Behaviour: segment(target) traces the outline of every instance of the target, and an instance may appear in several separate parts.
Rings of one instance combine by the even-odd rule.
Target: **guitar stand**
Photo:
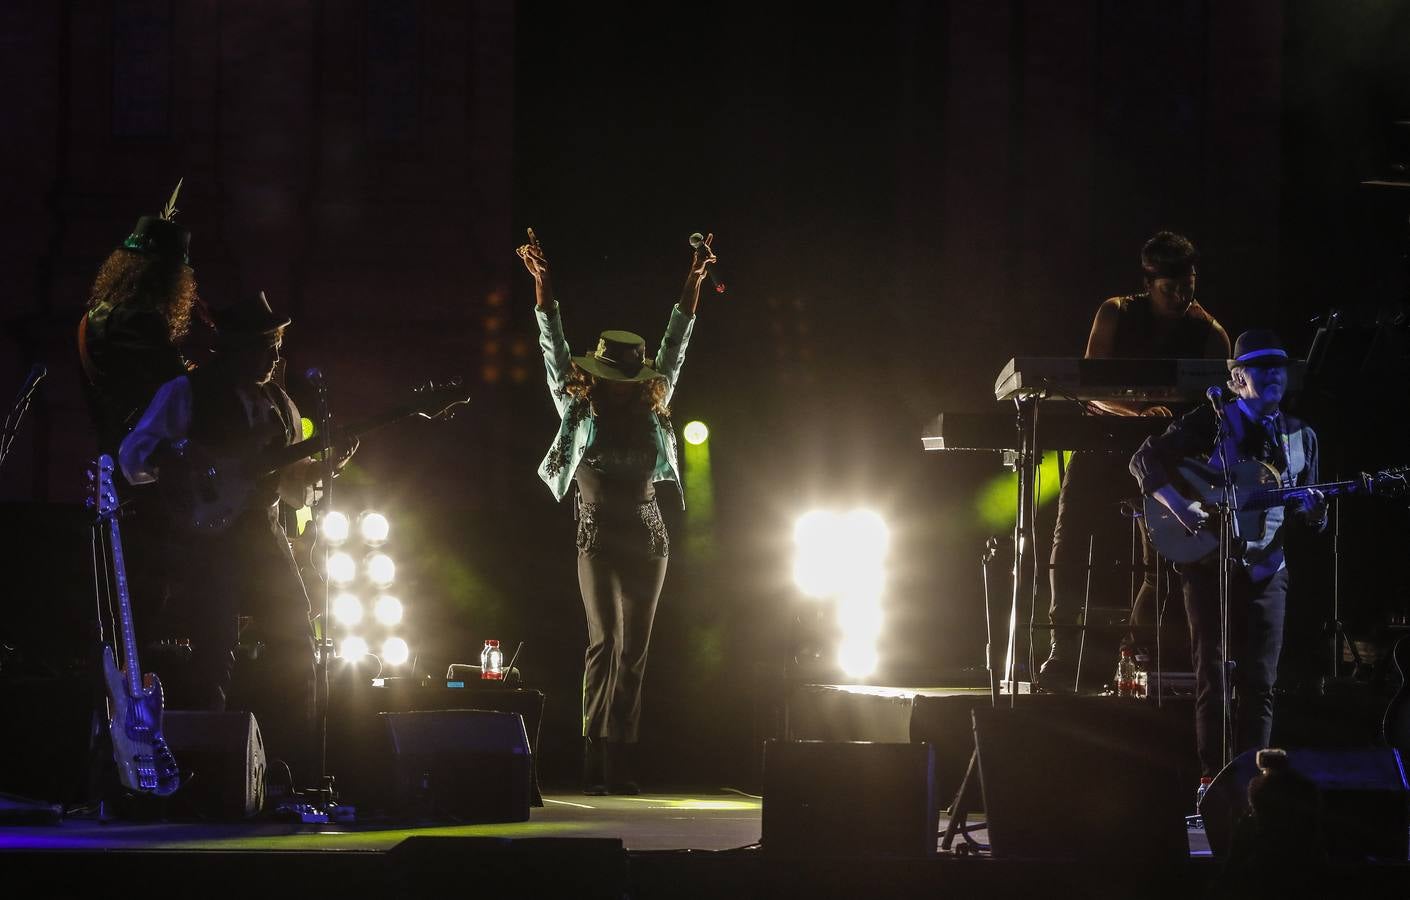
[[[975,840],[970,836],[973,831],[987,830],[987,822],[972,824],[967,822],[968,811],[974,806],[975,792],[979,789],[980,779],[978,760],[977,744],[972,753],[964,776],[950,807],[947,825],[940,842],[940,850],[951,851],[954,846],[954,837],[959,834],[965,842],[953,851],[964,856],[969,853],[990,851],[990,845]]]

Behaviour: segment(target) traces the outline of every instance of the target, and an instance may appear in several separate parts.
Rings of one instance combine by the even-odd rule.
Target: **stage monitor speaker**
[[[1158,863],[1189,858],[1185,817],[1192,803],[1194,789],[1181,781],[1179,758],[1184,749],[1165,746],[1149,725],[1148,704],[1111,699],[1105,709],[1077,718],[1064,716],[1061,709],[1027,708],[976,708],[972,714],[989,842],[994,857],[1083,860],[1118,859],[1127,862]]]
[[[1376,859],[1405,861],[1410,850],[1410,805],[1410,793],[1400,752],[1390,748],[1354,748],[1344,749],[1292,748],[1287,750],[1290,769],[1310,779],[1320,789],[1322,818],[1319,838],[1330,859],[1348,861]],[[1212,852],[1221,857],[1229,852],[1237,821],[1249,811],[1248,785],[1257,773],[1256,750],[1249,750],[1237,757],[1216,776],[1199,808]],[[1315,833],[1316,825],[1308,822],[1309,835]]]
[[[934,756],[930,744],[802,741],[769,741],[765,743],[761,845],[766,852],[786,856],[931,856],[936,853],[939,809],[933,774]]]
[[[264,808],[267,761],[258,724],[252,713],[169,710],[163,714],[162,731],[183,778],[182,786],[170,800],[170,813],[178,817],[189,816],[208,819],[239,820],[257,816]]]
[[[382,713],[392,745],[393,807],[397,813],[425,818],[449,818],[466,822],[527,822],[533,794],[531,749],[521,714],[482,710],[436,710]]]

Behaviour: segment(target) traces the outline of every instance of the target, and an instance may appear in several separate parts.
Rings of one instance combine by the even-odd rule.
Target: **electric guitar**
[[[216,534],[228,527],[247,506],[258,482],[290,465],[329,449],[331,442],[323,435],[288,445],[250,452],[237,452],[218,455],[189,441],[178,442],[173,459],[164,462],[159,472],[158,485],[167,512],[177,525],[194,532]],[[338,440],[348,440],[413,415],[428,419],[444,417],[454,408],[471,400],[458,379],[442,384],[430,382],[413,390],[410,402],[345,428],[336,429]]]
[[[1263,461],[1240,460],[1230,465],[1230,476],[1233,482],[1238,533],[1244,541],[1255,542],[1265,536],[1267,511],[1305,497],[1312,490],[1320,491],[1328,498],[1345,495],[1392,495],[1406,492],[1410,474],[1410,466],[1392,468],[1346,481],[1288,487],[1282,487],[1278,470]],[[1152,543],[1163,556],[1177,564],[1197,562],[1219,551],[1218,517],[1211,515],[1204,526],[1190,533],[1163,503],[1149,495],[1143,498],[1145,522]],[[1224,501],[1224,478],[1220,468],[1202,460],[1188,459],[1175,467],[1186,488],[1183,492],[1188,498],[1200,501],[1208,510]]]
[[[90,470],[94,493],[88,500],[89,506],[96,509],[100,525],[107,528],[112,550],[112,566],[118,604],[117,636],[121,641],[123,666],[119,669],[113,645],[109,644],[103,648],[102,667],[107,696],[108,725],[119,781],[129,791],[163,797],[171,795],[180,787],[180,776],[176,762],[161,733],[163,694],[159,679],[152,673],[143,674],[139,663],[118,518],[118,502],[113,478],[114,462],[107,454],[99,457],[95,470]]]
[[[1401,678],[1400,687],[1388,705],[1382,720],[1382,737],[1386,745],[1399,750],[1402,754],[1410,753],[1410,636],[1401,636],[1395,642],[1392,653],[1393,662]]]

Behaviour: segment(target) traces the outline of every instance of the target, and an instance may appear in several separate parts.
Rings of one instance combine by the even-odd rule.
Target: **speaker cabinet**
[[[387,728],[392,750],[393,811],[422,818],[450,818],[467,822],[527,822],[533,794],[530,746],[521,714],[478,710],[436,710],[380,714]]]
[[[1331,859],[1349,861],[1372,859],[1405,861],[1410,847],[1410,817],[1407,813],[1410,796],[1401,753],[1391,748],[1354,748],[1348,749],[1294,748],[1286,750],[1290,767],[1316,784],[1320,793],[1322,818],[1316,837]],[[1257,773],[1256,750],[1239,755],[1217,775],[1199,806],[1211,849],[1219,857],[1229,854],[1237,821],[1249,812],[1248,785]],[[1314,823],[1308,823],[1309,839],[1313,839]]]
[[[1110,699],[1100,708],[1092,708],[1082,717],[1064,716],[1061,709],[1023,708],[1009,709],[975,708],[973,722],[989,841],[994,856],[1158,863],[1186,859],[1189,851],[1184,817],[1192,801],[1192,789],[1180,779],[1179,755],[1186,749],[1167,746],[1150,726],[1149,704]]]
[[[938,800],[933,777],[933,753],[930,744],[797,741],[767,741],[764,756],[764,784],[761,845],[767,853],[788,856],[933,856],[936,852],[938,832]]]
[[[246,712],[169,711],[164,712],[162,723],[163,734],[183,776],[183,784],[170,801],[172,815],[224,820],[240,820],[258,815],[264,807],[267,763],[259,727],[253,714]]]

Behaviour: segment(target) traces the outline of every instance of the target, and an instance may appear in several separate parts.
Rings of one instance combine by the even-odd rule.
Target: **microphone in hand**
[[[690,246],[698,253],[702,253],[708,258],[714,253],[706,242],[704,235],[697,232],[692,234],[689,239]],[[706,273],[716,293],[723,293],[727,290],[725,283],[719,279],[716,270],[716,264],[713,260],[706,264]]]

